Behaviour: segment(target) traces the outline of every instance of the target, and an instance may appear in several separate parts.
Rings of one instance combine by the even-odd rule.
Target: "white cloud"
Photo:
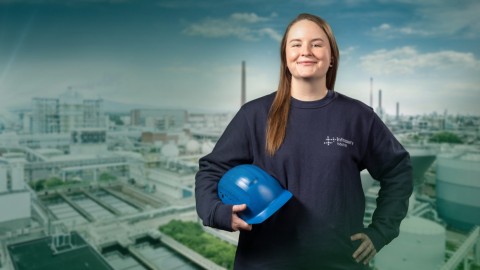
[[[281,41],[282,37],[282,35],[273,29],[268,27],[258,30],[260,35],[265,35],[279,42]]]
[[[356,48],[355,46],[350,46],[348,47],[340,50],[340,56],[342,57],[347,56],[349,57],[355,52]]]
[[[90,4],[88,3],[94,4],[101,3],[116,4],[129,2],[131,0],[67,0],[69,1],[61,0],[0,0],[0,5],[3,4],[54,4],[67,5],[86,4]]]
[[[261,17],[254,13],[235,13],[230,16],[230,18],[234,21],[248,23],[255,23],[267,21],[269,20],[269,18]]]
[[[405,35],[414,36],[448,36],[452,35],[469,38],[475,38],[480,36],[480,20],[478,20],[478,14],[480,14],[480,1],[471,0],[449,1],[427,0],[429,1],[401,0],[379,0],[389,4],[396,2],[410,6],[414,12],[409,17],[412,19],[406,21],[404,25],[394,26],[387,22],[371,29],[372,34],[391,38]]]
[[[480,22],[478,19],[478,14],[480,14],[480,1],[454,1],[447,5],[446,4],[433,6],[427,6],[420,8],[418,12],[424,21],[424,25],[439,34],[459,34],[470,38],[472,37],[480,37]]]
[[[267,22],[277,16],[274,12],[268,17],[261,17],[254,13],[232,13],[229,17],[220,19],[214,18],[206,18],[199,22],[188,25],[183,31],[184,34],[195,36],[201,36],[211,38],[234,37],[244,40],[252,41],[257,40],[265,36],[277,41],[281,39],[281,35],[272,28],[264,26],[263,23]]]
[[[414,47],[406,46],[407,47],[398,48],[391,50],[386,50],[384,49],[375,51],[360,58],[362,67],[374,75],[407,74],[412,74],[419,70],[423,70],[426,69],[435,71],[442,70],[450,70],[454,71],[460,69],[480,69],[480,61],[471,53],[467,53],[448,50],[425,53],[418,52]]]
[[[388,38],[392,38],[401,36],[405,35],[418,36],[429,36],[433,34],[433,33],[426,30],[418,29],[419,28],[405,27],[395,27],[390,24],[386,23],[382,23],[382,24],[378,26],[371,29],[371,33],[376,36],[380,36]]]

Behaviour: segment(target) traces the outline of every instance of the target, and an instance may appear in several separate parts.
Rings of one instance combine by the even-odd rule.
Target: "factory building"
[[[37,97],[32,100],[33,124],[32,123],[33,133],[67,133],[76,128],[100,128],[106,126],[106,120],[103,109],[103,99],[83,99],[82,95],[70,89],[58,98],[53,98]]]
[[[26,224],[29,222],[31,215],[30,207],[31,201],[30,193],[26,186],[24,179],[24,165],[25,161],[21,159],[10,159],[0,158],[0,232],[10,229],[14,229],[21,225]]]

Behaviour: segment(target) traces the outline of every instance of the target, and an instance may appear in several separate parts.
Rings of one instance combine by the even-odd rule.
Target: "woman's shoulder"
[[[241,110],[248,112],[255,112],[267,110],[267,112],[270,108],[272,103],[275,97],[276,92],[272,92],[272,93],[259,97],[247,102],[243,105],[242,104]]]
[[[358,112],[373,113],[373,108],[372,108],[363,102],[361,101],[341,93],[337,92],[336,91],[337,99],[336,97],[337,102],[346,106],[348,106],[349,109],[354,110]]]

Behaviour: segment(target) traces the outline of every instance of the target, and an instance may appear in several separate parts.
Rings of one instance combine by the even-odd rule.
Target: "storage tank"
[[[186,145],[186,149],[187,153],[196,153],[200,151],[200,148],[201,146],[199,142],[193,139],[189,141],[188,141]]]
[[[415,186],[421,185],[423,182],[423,177],[425,173],[430,167],[435,160],[437,154],[437,150],[434,147],[418,144],[419,145],[409,144],[404,146],[409,153],[412,165],[412,171],[414,183]]]
[[[409,152],[410,157],[412,166],[412,172],[414,184],[415,186],[419,186],[423,184],[424,180],[424,176],[426,172],[432,165],[435,160],[438,151],[436,147],[427,145],[419,144],[404,144],[405,149]],[[367,170],[362,170],[361,174],[362,185],[365,193],[375,180],[369,174]]]
[[[440,225],[424,218],[411,216],[404,219],[401,224],[399,236],[381,250],[375,257],[374,266],[379,270],[398,270],[413,269],[432,270],[437,269],[444,263],[445,253],[446,230]]]
[[[213,150],[214,146],[215,145],[211,142],[209,141],[204,141],[201,145],[201,153],[204,154],[208,154]]]
[[[469,230],[476,224],[480,224],[480,187],[480,152],[464,152],[462,153],[456,153],[442,154],[437,157],[436,182],[437,211],[441,217],[450,225],[462,230]]]
[[[172,142],[169,142],[169,143],[163,146],[161,150],[161,155],[165,157],[171,158],[178,157],[179,155],[179,150],[176,144]]]

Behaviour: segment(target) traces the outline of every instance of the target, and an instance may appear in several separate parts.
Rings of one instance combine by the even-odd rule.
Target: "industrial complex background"
[[[31,107],[13,112],[15,119],[0,118],[0,270],[48,269],[221,269],[221,267],[160,232],[157,228],[173,219],[199,222],[195,211],[194,180],[199,158],[210,152],[235,112],[213,113],[193,112],[181,109],[134,108],[127,111],[109,111],[105,109],[106,100],[100,99],[86,99],[74,89],[67,89],[63,95],[56,97],[37,97],[32,99]],[[414,169],[415,191],[410,201],[410,209],[407,218],[402,222],[400,236],[377,255],[371,265],[372,269],[480,269],[480,244],[479,235],[480,215],[480,116],[440,114],[418,115],[403,115],[397,102],[396,115],[387,115],[382,108],[382,91],[378,91],[378,106],[373,105],[373,79],[370,79],[370,104],[411,154]],[[366,200],[365,224],[369,224],[379,186],[365,170],[361,174]],[[205,228],[207,232],[235,245],[238,235]],[[461,143],[434,141],[438,134],[453,134]],[[241,105],[245,102],[245,63],[242,63]]]

